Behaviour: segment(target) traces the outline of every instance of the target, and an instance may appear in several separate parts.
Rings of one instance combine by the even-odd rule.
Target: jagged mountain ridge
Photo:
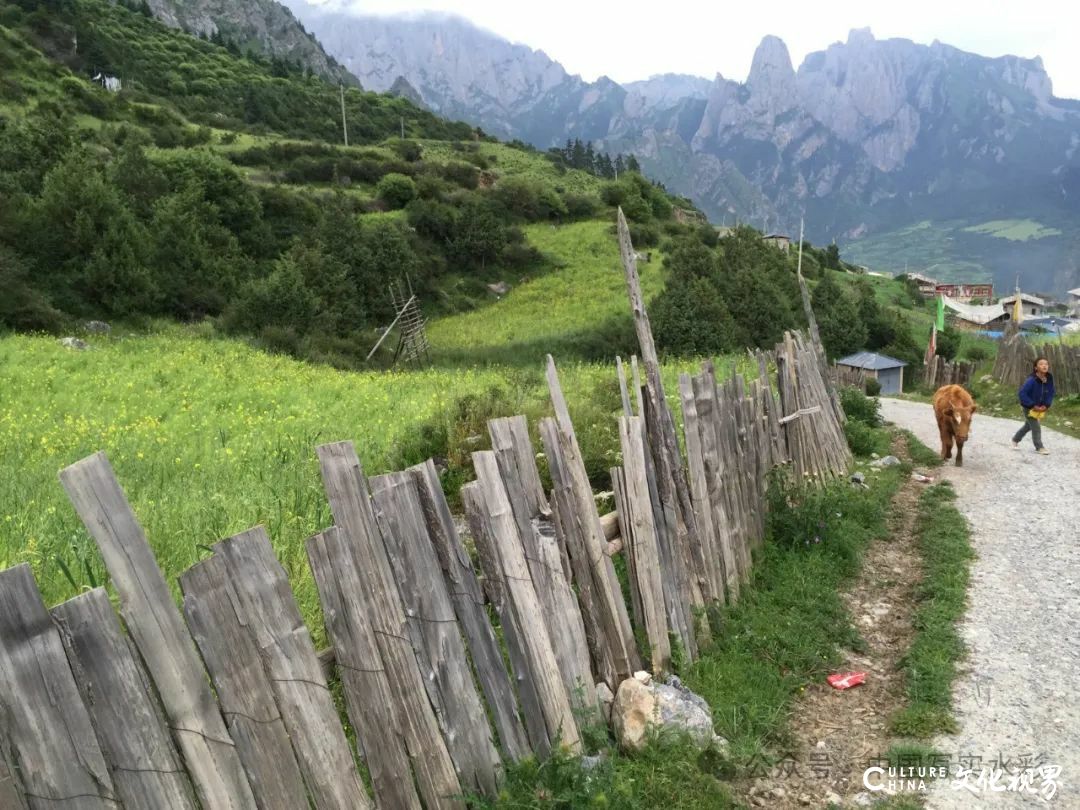
[[[523,139],[545,148],[575,137],[596,141],[601,149],[636,153],[649,174],[694,200],[716,221],[748,220],[760,226],[794,231],[804,214],[811,240],[850,243],[857,255],[861,242],[924,221],[957,221],[957,230],[982,221],[1031,219],[1062,233],[1041,241],[1042,260],[1055,262],[1036,282],[1048,290],[1080,280],[1080,234],[1066,229],[1080,208],[1080,103],[1054,97],[1051,82],[1040,59],[980,57],[938,42],[926,46],[902,39],[877,40],[869,30],[853,30],[846,41],[808,55],[796,70],[781,39],[766,36],[757,50],[746,81],[667,76],[620,85],[606,78],[586,83],[541,52],[512,43],[459,18],[424,15],[412,18],[356,17],[289,0],[297,15],[365,85],[379,90],[403,76],[435,112],[475,122],[500,137]],[[1031,249],[996,239],[988,267],[1002,282],[1027,266]]]
[[[193,34],[209,37],[218,33],[242,46],[252,48],[268,56],[292,59],[320,76],[352,86],[358,84],[356,77],[326,53],[317,39],[307,31],[288,8],[272,0],[148,0],[148,4],[155,17],[171,27],[178,28]]]

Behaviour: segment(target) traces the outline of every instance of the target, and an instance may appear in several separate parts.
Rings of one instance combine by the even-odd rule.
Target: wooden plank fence
[[[788,463],[799,478],[823,479],[844,473],[850,458],[813,339],[791,333],[771,352],[755,352],[757,375],[718,378],[712,362],[679,379],[683,442],[663,388],[624,222],[620,219],[627,283],[642,348],[644,375],[618,358],[620,465],[610,470],[617,512],[601,519],[553,359],[546,370],[554,416],[537,425],[544,453],[537,454],[524,416],[491,420],[492,450],[472,454],[476,478],[460,491],[477,561],[452,516],[433,462],[367,479],[351,442],[337,442],[316,448],[335,525],[307,540],[307,551],[333,655],[317,654],[269,537],[261,526],[223,540],[178,579],[184,602],[179,610],[107,459],[98,453],[61,471],[61,482],[102,553],[118,598],[119,616],[104,589],[94,589],[47,611],[26,564],[0,572],[0,805],[23,810],[60,806],[82,808],[463,808],[469,795],[496,795],[503,781],[503,764],[562,748],[580,750],[582,723],[597,717],[596,685],[616,687],[644,664],[658,675],[671,670],[672,637],[691,659],[722,631],[713,608],[739,600],[765,532],[765,493],[771,468]],[[366,788],[329,687],[337,680],[372,794]],[[626,554],[630,604],[626,604],[611,554]],[[648,646],[638,650],[635,627]]]
[[[1046,357],[1050,364],[1057,395],[1080,395],[1080,347],[1050,340],[1037,344],[1032,344],[1017,331],[1011,331],[1000,341],[993,371],[994,378],[1002,384],[1018,387],[1031,375],[1037,356]]]
[[[954,384],[966,387],[970,386],[975,366],[974,362],[956,361],[949,361],[939,355],[935,355],[933,360],[924,366],[924,382],[929,389],[935,390],[943,386]]]

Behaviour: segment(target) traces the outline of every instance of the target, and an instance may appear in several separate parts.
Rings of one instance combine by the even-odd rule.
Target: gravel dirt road
[[[960,629],[969,652],[953,688],[959,734],[935,740],[936,750],[972,768],[971,790],[953,787],[952,779],[933,783],[928,808],[944,808],[1049,806],[1080,809],[1080,440],[1043,429],[1043,437],[1050,456],[1037,455],[1029,438],[1019,451],[1011,449],[1010,438],[1020,424],[1019,411],[1013,420],[975,414],[961,469],[950,461],[933,473],[951,481],[958,495],[957,506],[969,523],[977,559],[973,562],[968,609]],[[1047,803],[1034,793],[1011,790],[994,791],[986,780],[978,782],[981,771],[1005,762],[1016,774],[1025,757],[1030,763],[1060,767],[1056,795]],[[887,420],[912,431],[923,443],[937,451],[940,447],[933,412],[929,404],[882,398],[882,413]],[[1035,773],[1034,787],[1049,791],[1046,769]],[[1008,788],[1011,776],[1006,770],[996,784]]]

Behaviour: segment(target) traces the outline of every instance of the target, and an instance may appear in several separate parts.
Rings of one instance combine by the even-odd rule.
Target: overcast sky
[[[603,73],[621,83],[665,72],[689,73],[711,78],[718,72],[728,79],[745,80],[755,48],[765,34],[777,34],[787,43],[796,69],[806,54],[847,38],[849,29],[869,26],[877,38],[902,37],[928,44],[935,39],[986,56],[1013,54],[1027,57],[1042,56],[1056,95],[1080,99],[1080,3],[1037,0],[1010,4],[964,0],[908,0],[886,3],[849,0],[827,0],[823,2],[726,2],[693,3],[670,0],[641,6],[642,12],[619,11],[633,6],[604,1],[570,0],[524,3],[509,0],[313,0],[366,13],[393,13],[428,9],[456,13],[508,39],[543,50],[570,71],[592,81]]]

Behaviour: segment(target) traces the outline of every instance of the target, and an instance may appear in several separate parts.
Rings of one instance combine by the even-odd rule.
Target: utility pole
[[[339,87],[341,103],[342,125],[343,129],[344,145],[348,147],[348,134],[347,129],[345,105],[343,84],[339,84]]]

